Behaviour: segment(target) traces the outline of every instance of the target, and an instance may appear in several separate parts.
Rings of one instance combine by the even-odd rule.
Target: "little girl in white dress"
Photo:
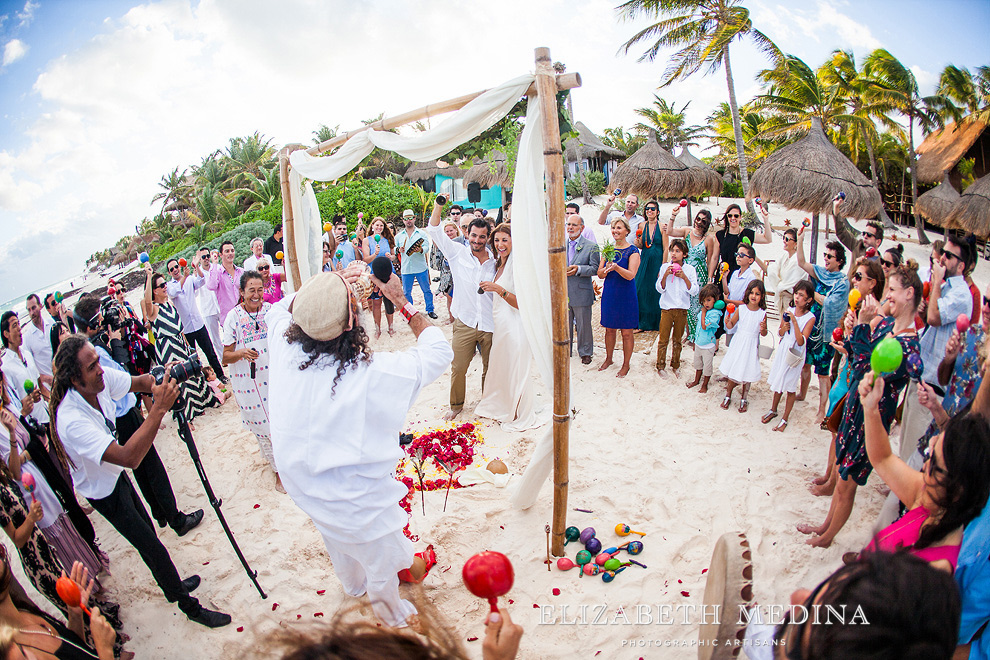
[[[815,316],[810,310],[814,297],[814,289],[809,281],[803,280],[795,284],[793,291],[793,306],[783,315],[780,330],[782,337],[776,351],[768,377],[768,384],[774,393],[771,408],[761,419],[762,423],[767,424],[778,415],[777,410],[782,394],[787,393],[784,416],[773,430],[782,432],[786,429],[790,412],[796,399],[796,394],[800,386],[802,368],[804,364],[808,338],[812,332]]]
[[[748,304],[737,308],[726,318],[725,325],[727,329],[738,327],[719,367],[720,372],[728,378],[726,395],[721,405],[722,409],[728,409],[731,403],[731,396],[736,385],[742,384],[742,396],[738,410],[741,414],[748,410],[748,401],[746,397],[751,383],[759,381],[761,376],[761,365],[758,351],[760,335],[767,335],[765,289],[762,280],[753,280],[746,288],[744,299]]]

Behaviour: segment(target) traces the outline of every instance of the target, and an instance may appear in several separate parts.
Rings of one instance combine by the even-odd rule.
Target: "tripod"
[[[222,501],[216,497],[201,461],[199,453],[184,413],[184,399],[180,393],[173,406],[173,415],[178,425],[178,435],[185,442],[211,505],[215,511],[230,543],[251,580],[262,598],[266,599],[267,595],[260,585],[257,579],[257,571],[253,571],[245,558],[234,537],[221,510]]]

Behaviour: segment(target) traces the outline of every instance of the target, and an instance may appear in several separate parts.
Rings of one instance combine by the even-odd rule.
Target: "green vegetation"
[[[604,194],[606,190],[606,185],[604,173],[597,171],[585,171],[585,177],[590,195],[593,196]],[[574,176],[567,180],[566,187],[566,194],[569,199],[577,198],[583,194],[579,177]]]

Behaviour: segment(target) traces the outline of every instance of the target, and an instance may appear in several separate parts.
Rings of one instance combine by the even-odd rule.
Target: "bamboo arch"
[[[553,469],[554,491],[552,526],[552,551],[555,556],[563,555],[568,490],[569,432],[570,409],[569,396],[569,354],[568,349],[566,263],[564,217],[564,178],[556,93],[581,86],[580,74],[575,72],[554,75],[549,48],[535,48],[535,81],[525,94],[542,104],[543,118],[541,129],[545,164],[545,185],[548,198],[548,248],[550,277],[553,371]],[[438,115],[458,110],[488,90],[483,90],[386,118],[345,133],[305,150],[315,156],[329,151],[359,133],[370,129],[389,130]],[[295,247],[295,230],[289,196],[289,154],[305,147],[292,143],[279,151],[280,182],[283,200],[283,227],[285,234],[286,265],[294,282],[300,282],[301,278]]]

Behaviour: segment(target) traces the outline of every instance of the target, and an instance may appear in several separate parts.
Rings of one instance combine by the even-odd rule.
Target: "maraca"
[[[183,258],[178,259],[178,263],[181,268],[185,268],[187,265],[187,260]]]
[[[603,569],[598,564],[591,562],[583,565],[583,574],[591,576],[596,575]]]
[[[802,226],[806,228],[811,226],[811,220],[808,218],[804,218],[802,222]]]
[[[586,545],[588,541],[596,536],[596,530],[592,527],[588,527],[581,531],[579,538],[582,543]]]
[[[612,571],[616,570],[622,566],[622,562],[618,559],[614,558],[611,558],[605,562],[603,566],[605,570]]]
[[[328,233],[331,232],[333,227],[331,223],[327,222],[323,224],[323,227],[324,231]]]
[[[751,241],[748,237],[744,236],[741,240],[742,244],[748,245],[752,245]]]
[[[687,199],[682,198],[679,203],[679,206],[682,207],[686,207],[688,203]]]
[[[603,551],[594,558],[594,562],[599,566],[604,565],[605,562],[611,559],[612,555],[607,551]]]
[[[81,604],[81,597],[79,585],[68,577],[62,576],[56,580],[56,591],[63,602],[70,607],[80,607],[87,615],[91,616],[91,613],[87,607]]]
[[[716,300],[714,304],[714,309],[721,311],[725,309],[726,306],[724,301],[720,300]]]
[[[150,258],[147,252],[141,252],[139,255],[139,259],[141,263],[146,263],[150,262]]]
[[[671,263],[669,270],[670,270],[672,274],[676,275],[677,274],[681,271],[681,267],[679,264],[675,263]]]
[[[607,548],[602,551],[602,554],[615,555],[621,550],[623,549],[632,542],[627,542],[620,545]]]
[[[24,488],[31,496],[32,504],[35,500],[33,493],[36,487],[36,483],[35,479],[32,474],[25,471],[22,471],[21,481]]]
[[[728,303],[726,307],[727,313],[727,314],[731,316],[734,312],[736,308],[736,307],[734,303]]]
[[[857,289],[852,289],[848,295],[848,302],[850,307],[854,309],[856,308],[861,299],[861,292]]]
[[[869,247],[865,252],[865,256],[870,259],[875,258],[877,255],[877,250],[873,247]]]
[[[923,298],[926,302],[929,297],[931,285],[930,282],[924,282],[923,287]]]
[[[614,580],[616,575],[626,569],[626,567],[622,567],[615,571],[604,571],[602,574],[602,578],[603,582],[608,583]]]
[[[585,545],[587,551],[591,553],[593,556],[598,554],[602,548],[602,544],[600,540],[596,538],[591,538]]]
[[[782,316],[782,320],[785,322],[790,322],[790,317],[789,313],[785,312],[784,313]]]
[[[462,578],[469,591],[476,596],[487,599],[490,605],[492,613],[498,613],[497,598],[507,593],[513,585],[514,575],[512,566],[508,558],[504,554],[493,551],[484,551],[473,556],[466,562],[462,570]]]
[[[579,540],[580,536],[580,530],[575,526],[570,526],[565,529],[565,540],[564,545],[570,542]]]
[[[359,220],[363,218],[363,212],[358,212],[357,216]]]
[[[117,290],[115,287],[111,286],[107,288],[107,294],[112,297],[116,295]]]
[[[846,195],[844,192],[840,191],[837,196],[836,199],[841,200],[845,200],[846,196]]]
[[[62,294],[60,291],[56,291],[54,295],[57,302],[61,303],[64,299]],[[109,282],[110,284],[114,284],[115,282],[111,279]]]
[[[35,385],[31,379],[25,379],[23,386],[27,394],[32,393],[35,388]]]
[[[583,577],[583,567],[591,561],[592,557],[590,553],[586,550],[582,550],[577,553],[576,558],[577,565],[581,567],[582,572],[578,577]]]
[[[637,555],[641,554],[644,548],[644,544],[640,541],[633,541],[628,543],[626,550],[630,555]]]
[[[728,263],[723,262],[720,267],[723,276],[729,271],[730,267]]]
[[[833,330],[832,337],[832,341],[837,343],[843,341],[843,330],[841,327],[837,327]]]
[[[284,257],[284,255],[282,251],[277,251],[275,255],[275,258],[281,261]]]
[[[957,318],[955,323],[957,331],[961,334],[966,333],[970,326],[970,321],[969,317],[964,314],[960,314]]]
[[[380,242],[381,240],[381,235],[378,233],[377,232],[374,236],[374,238],[376,242]]]
[[[879,342],[871,354],[871,368],[875,375],[894,373],[900,365],[903,359],[903,349],[899,341],[892,336],[888,336]]]
[[[578,565],[573,562],[573,561],[565,557],[562,557],[557,560],[556,565],[558,569],[562,571],[566,571],[571,569]]]
[[[335,256],[338,260],[339,259],[343,258],[343,251],[340,249],[338,249],[335,254]]]
[[[645,533],[640,532],[632,530],[630,527],[624,524],[620,523],[615,526],[615,533],[620,536],[627,536],[630,534],[637,534],[641,536],[645,536]]]

